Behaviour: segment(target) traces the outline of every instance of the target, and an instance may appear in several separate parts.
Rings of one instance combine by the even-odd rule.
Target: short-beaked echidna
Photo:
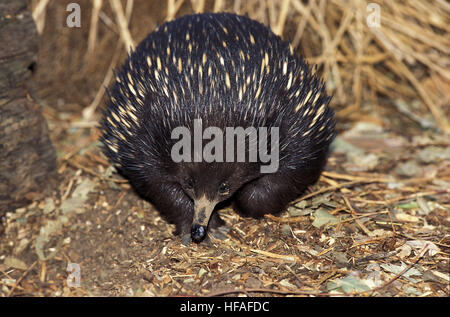
[[[331,98],[325,92],[324,85],[302,58],[295,55],[290,44],[283,41],[264,25],[247,17],[227,13],[213,14],[206,13],[185,16],[163,24],[142,41],[115,75],[115,81],[108,90],[109,100],[101,122],[103,151],[141,196],[149,200],[168,221],[176,225],[176,234],[189,234],[196,243],[204,239],[209,228],[216,229],[224,224],[217,213],[213,211],[219,202],[232,201],[237,212],[243,215],[257,218],[269,213],[275,214],[281,212],[289,202],[302,194],[308,186],[316,182],[326,162],[329,146],[334,136],[334,113],[328,105]],[[174,137],[174,131],[179,127],[191,133],[189,149],[180,150],[180,155],[192,150],[192,160],[174,159],[174,146],[181,141]],[[262,168],[267,162],[260,152],[251,160],[250,150],[255,148],[249,145],[269,146],[265,154],[279,152],[274,165],[276,170],[263,172]],[[245,133],[245,160],[239,159],[239,142],[230,143],[232,148],[224,146],[226,154],[220,155],[228,135],[237,140],[239,128]],[[194,131],[199,121],[205,134],[201,134],[200,147],[194,144],[198,133]],[[208,145],[215,138],[216,146]],[[213,159],[205,157],[208,150]],[[268,132],[264,134],[260,128],[266,128]]]

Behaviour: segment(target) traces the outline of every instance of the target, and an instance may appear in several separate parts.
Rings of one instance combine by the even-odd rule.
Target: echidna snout
[[[203,196],[199,199],[194,200],[194,211],[193,222],[191,228],[191,237],[194,242],[201,242],[206,236],[208,224],[212,213],[215,207],[216,202],[205,197],[207,196]]]

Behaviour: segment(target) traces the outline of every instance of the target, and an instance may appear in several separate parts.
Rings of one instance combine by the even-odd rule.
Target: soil
[[[2,295],[31,296],[137,296],[212,295],[230,291],[244,292],[250,295],[295,295],[371,294],[375,296],[448,296],[449,236],[448,190],[443,189],[441,176],[448,172],[448,162],[439,160],[419,167],[419,172],[412,177],[389,180],[404,160],[413,159],[427,146],[413,146],[402,137],[392,136],[391,143],[404,143],[388,154],[378,152],[380,163],[369,173],[347,173],[343,167],[355,168],[343,154],[333,152],[321,181],[310,189],[305,198],[295,202],[279,217],[270,216],[260,220],[239,217],[231,208],[218,211],[231,229],[225,240],[212,239],[198,244],[183,244],[181,238],[173,235],[174,227],[161,218],[151,204],[138,197],[126,181],[114,172],[100,152],[96,140],[97,132],[93,129],[76,129],[55,144],[60,152],[59,167],[59,189],[45,199],[7,214],[0,243]],[[78,263],[81,275],[79,286],[70,287],[73,281],[67,268],[69,263]],[[372,287],[368,288],[352,282],[347,288],[333,288],[334,283],[351,282],[351,277]],[[416,274],[391,281],[409,264]],[[71,119],[54,123],[50,126],[65,126]],[[322,220],[325,213],[325,226],[314,222]],[[333,217],[327,224],[326,217]]]

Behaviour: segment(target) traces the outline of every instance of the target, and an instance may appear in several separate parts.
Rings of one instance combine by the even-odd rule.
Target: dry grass
[[[39,32],[56,46],[58,51],[47,58],[53,58],[60,72],[66,72],[74,66],[78,74],[70,79],[76,81],[96,73],[87,87],[96,87],[96,91],[88,90],[84,97],[74,102],[85,108],[84,119],[91,119],[104,94],[103,88],[111,79],[111,68],[116,67],[120,56],[113,50],[111,44],[119,40],[125,45],[117,48],[123,53],[132,47],[158,24],[192,12],[225,11],[245,14],[272,27],[274,32],[291,41],[296,50],[307,58],[311,64],[317,64],[330,92],[334,94],[332,104],[341,119],[359,120],[363,116],[368,120],[389,124],[381,115],[386,108],[415,121],[422,127],[431,127],[450,132],[448,120],[450,99],[450,40],[448,36],[448,26],[450,22],[450,5],[442,0],[434,0],[427,4],[418,0],[398,1],[379,1],[380,27],[370,27],[368,21],[374,21],[368,0],[313,0],[305,2],[298,0],[262,1],[258,0],[243,1],[170,0],[166,2],[144,1],[140,0],[80,1],[84,15],[90,15],[79,32],[57,25],[59,32],[50,35],[55,22],[49,21],[50,27],[44,28],[49,17],[46,11],[47,7],[64,16],[65,1],[33,0],[33,15],[36,20]],[[56,75],[48,81],[59,83]],[[80,45],[72,46],[75,38]],[[109,57],[111,62],[104,63]]]

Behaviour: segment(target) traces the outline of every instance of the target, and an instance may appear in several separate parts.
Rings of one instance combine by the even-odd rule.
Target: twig
[[[244,294],[253,293],[268,293],[286,295],[302,295],[325,296],[342,296],[341,292],[337,294],[325,293],[320,293],[310,292],[295,290],[296,291],[277,290],[261,288],[250,288],[246,289],[238,289],[215,292],[208,294],[208,297],[214,297],[238,293],[246,293]],[[358,292],[347,294],[349,295],[358,296],[372,293],[381,289],[387,286],[399,278],[415,265],[423,256],[428,246],[427,243],[412,263],[411,263],[403,270],[393,278],[380,286],[367,291],[362,292]]]
[[[303,200],[308,199],[310,198],[326,192],[331,191],[342,188],[350,187],[357,184],[366,183],[377,182],[375,181],[370,181],[364,180],[366,181],[354,181],[342,183],[334,186],[331,186],[323,188],[314,192],[301,197],[295,200],[291,203],[288,205],[294,205],[299,202]]]
[[[444,189],[439,189],[441,190],[436,190],[424,192],[420,192],[407,195],[403,196],[401,196],[386,200],[372,200],[362,199],[356,197],[352,200],[362,202],[369,204],[386,205],[391,205],[391,204],[406,200],[413,199],[420,197],[436,195],[442,195],[450,193],[450,190]]]
[[[214,3],[213,12],[220,12],[222,10],[223,6],[223,0],[215,0]]]
[[[241,0],[234,0],[233,8],[233,12],[238,13],[236,14],[240,14],[241,10]]]
[[[288,261],[292,262],[301,260],[296,256],[294,255],[281,255],[266,251],[255,249],[250,249],[251,252],[257,253],[263,255],[267,257],[279,259]]]
[[[343,196],[343,198],[346,204],[350,210],[351,211],[351,215],[358,226],[362,229],[364,233],[370,237],[373,235],[371,231],[367,229],[363,223],[356,217],[357,214],[349,200],[346,196]]]
[[[290,0],[283,0],[282,2],[281,0],[281,5],[280,12],[278,17],[278,21],[276,25],[273,29],[274,33],[280,36],[282,36],[285,24],[286,24],[286,19],[288,12],[288,11],[290,4]]]
[[[42,34],[43,30],[45,26],[45,20],[46,8],[49,2],[49,0],[40,0],[34,9],[32,13],[32,16],[36,24],[36,27],[39,34]]]
[[[396,236],[393,234],[389,234],[381,237],[374,237],[358,243],[354,243],[349,249],[357,247],[362,245],[374,243],[378,242],[380,240],[384,240],[391,237]]]
[[[205,0],[191,0],[191,4],[195,13],[199,13],[204,12],[205,2]]]
[[[357,259],[356,258],[355,265],[360,265],[363,263],[365,263],[374,260],[378,260],[387,258],[397,254],[397,251],[392,251],[388,252],[384,252],[370,255]]]
[[[172,0],[168,0],[167,12],[166,21],[170,21],[174,19],[176,15],[176,14],[181,6],[183,4],[184,0],[177,0],[179,1]]]
[[[69,195],[75,181],[75,179],[73,178],[71,178],[67,187],[64,193],[61,198],[61,202],[65,201]]]
[[[105,177],[99,173],[96,172],[91,169],[81,165],[77,163],[72,160],[67,161],[68,164],[74,167],[82,170],[102,180],[111,181],[117,183],[127,183],[128,181],[124,179],[118,179],[109,177]]]
[[[128,27],[128,22],[127,20],[121,4],[119,0],[111,0],[110,3],[116,15],[117,24],[118,24],[121,37],[122,40],[125,46],[127,51],[130,50],[134,49],[135,45]]]
[[[115,25],[113,21],[105,12],[101,11],[99,13],[99,19],[115,34],[119,36],[120,36],[116,25]]]
[[[92,117],[101,101],[106,90],[106,88],[109,84],[114,74],[113,70],[118,61],[121,52],[120,49],[121,44],[119,41],[116,46],[114,54],[109,67],[106,75],[95,97],[91,104],[82,111],[83,119],[89,122],[92,118]]]
[[[332,294],[322,293],[311,292],[303,291],[293,291],[279,290],[260,288],[249,288],[247,289],[238,289],[222,291],[218,292],[214,292],[207,295],[209,297],[216,297],[230,294],[241,293],[247,294],[250,293],[268,293],[284,295],[303,295],[324,296],[328,296]]]
[[[368,293],[373,294],[374,292],[379,290],[387,286],[392,283],[399,278],[415,265],[425,254],[428,248],[429,244],[427,243],[422,249],[416,257],[413,262],[409,264],[406,268],[396,275],[395,277],[388,281],[383,284],[382,285],[368,291],[360,293],[358,294],[364,294]]]
[[[90,121],[104,95],[106,88],[109,84],[111,80],[114,73],[113,71],[117,63],[120,56],[120,42],[118,42],[115,49],[112,59],[107,72],[103,81],[95,97],[91,104],[82,111],[83,119],[84,122],[88,122],[84,126],[88,126],[90,127],[92,123]],[[124,42],[126,46],[132,44],[131,45],[132,48],[134,48],[133,42],[127,26],[131,17],[134,1],[135,0],[127,0],[126,13],[124,14],[120,3],[115,3],[116,0],[110,3],[117,10],[116,13],[117,19],[120,24],[121,36],[127,38]],[[122,23],[125,23],[126,29],[124,31]],[[121,20],[125,18],[125,22]],[[127,46],[127,50],[131,47]],[[82,123],[74,123],[79,124],[83,125]]]
[[[125,15],[126,19],[128,25],[133,11],[134,4],[134,0],[128,0],[126,4],[125,13]]]
[[[25,277],[34,267],[37,263],[37,261],[35,261],[22,275],[16,282],[12,288],[11,288],[6,296],[6,297],[10,297],[11,295],[20,283]]]
[[[435,120],[441,129],[445,132],[450,133],[450,125],[449,125],[445,115],[443,113],[440,108],[437,107],[431,98],[426,90],[421,83],[415,76],[403,63],[399,63],[400,70],[403,74],[410,82],[416,89],[431,112]]]
[[[94,0],[92,5],[92,9],[90,26],[87,51],[85,58],[89,61],[92,56],[93,51],[94,53],[95,46],[97,39],[98,27],[99,13],[102,6],[102,4],[103,0]]]

